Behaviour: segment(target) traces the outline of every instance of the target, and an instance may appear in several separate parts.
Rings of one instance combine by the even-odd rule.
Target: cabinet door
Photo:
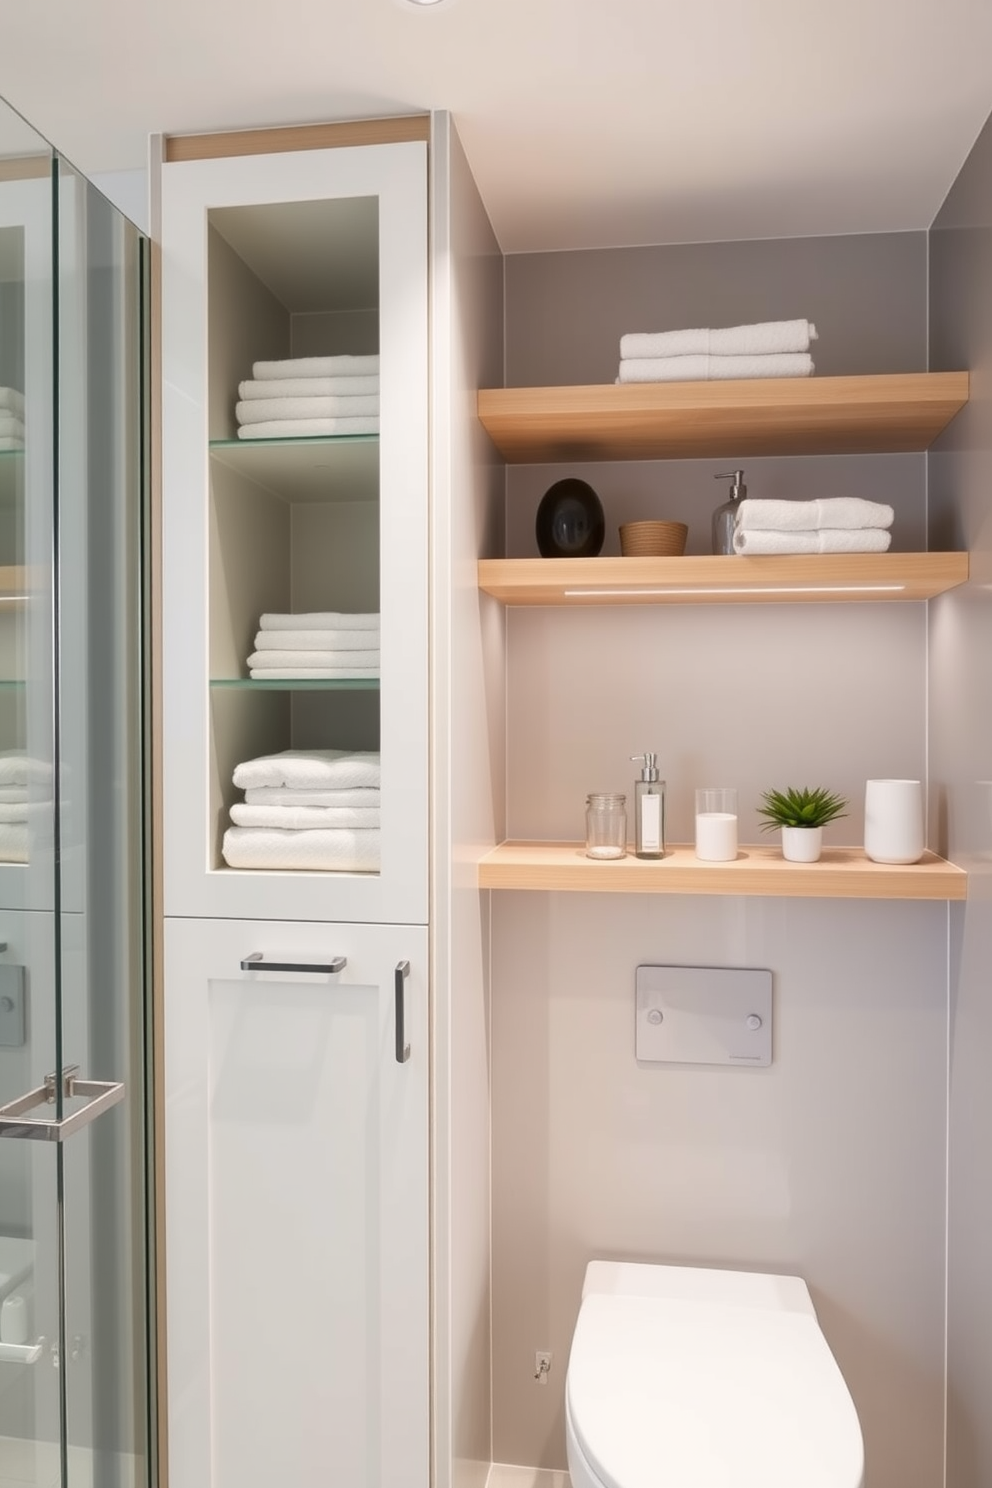
[[[179,163],[164,166],[162,188],[164,739],[166,913],[205,916],[425,923],[427,917],[427,147],[420,142]],[[336,815],[321,843],[296,818],[255,820],[257,802],[247,803],[234,771],[275,753],[338,750],[376,758],[376,797],[357,825]],[[308,432],[314,403],[294,377],[260,438],[247,433],[243,384],[269,385],[260,364],[292,362],[323,409],[377,406],[371,419],[350,419],[344,434]],[[290,659],[257,672],[262,616],[295,617],[286,629],[308,631],[313,615],[345,616],[328,647],[287,643]],[[378,389],[328,394],[314,359],[375,358]],[[379,619],[370,646],[355,646],[351,624]],[[238,826],[236,814],[251,804],[253,820]]]
[[[166,925],[166,1233],[170,1476],[176,1484],[218,1488],[271,1488],[275,1483],[345,1485],[349,1488],[427,1488],[429,1427],[427,932],[423,927],[329,925],[173,920]],[[410,972],[402,977],[405,1061],[397,1058],[397,968],[405,962]],[[329,965],[345,957],[341,971],[283,971],[284,964]],[[263,957],[245,972],[240,963],[258,952]]]

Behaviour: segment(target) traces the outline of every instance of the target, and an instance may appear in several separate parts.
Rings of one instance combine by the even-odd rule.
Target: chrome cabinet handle
[[[410,1046],[405,1037],[405,981],[410,971],[410,964],[407,959],[397,964],[395,972],[395,1057],[397,1062],[404,1063],[410,1059]]]
[[[81,1080],[77,1078],[78,1066],[67,1066],[57,1075],[53,1073],[46,1076],[44,1084],[0,1107],[0,1137],[61,1142],[92,1122],[97,1117],[124,1098],[126,1092],[124,1083]],[[65,1099],[84,1098],[87,1103],[79,1110],[59,1120],[44,1120],[23,1114],[43,1105],[54,1103],[60,1079]]]
[[[265,961],[263,952],[253,952],[240,961],[240,968],[244,971],[260,971],[326,973],[331,974],[340,972],[347,964],[347,958],[343,956],[333,956],[328,963],[286,962]]]

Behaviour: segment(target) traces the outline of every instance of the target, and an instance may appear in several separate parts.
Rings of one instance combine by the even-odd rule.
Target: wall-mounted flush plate
[[[24,1045],[26,1039],[25,1018],[25,982],[23,965],[0,964],[0,1046],[11,1047]]]
[[[641,965],[636,972],[636,1056],[639,1061],[656,1062],[766,1066],[772,1062],[772,974],[769,970]]]

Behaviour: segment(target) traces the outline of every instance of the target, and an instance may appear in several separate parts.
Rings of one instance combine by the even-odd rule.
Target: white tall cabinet
[[[358,1488],[427,1488],[430,1442],[427,507],[428,381],[427,144],[408,141],[168,161],[161,166],[165,1151],[170,1488],[270,1488],[273,1482]],[[228,868],[221,852],[237,763],[279,750],[375,750],[381,757],[381,862],[373,873]],[[239,439],[233,408],[255,361],[344,354],[380,355],[380,432],[347,437]],[[247,660],[261,613],[380,612],[380,674],[343,682],[250,678]]]

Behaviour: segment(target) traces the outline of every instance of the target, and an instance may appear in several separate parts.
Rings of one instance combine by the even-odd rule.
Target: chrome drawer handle
[[[347,964],[347,958],[343,956],[334,956],[326,963],[286,962],[266,961],[262,952],[253,952],[240,961],[240,968],[244,971],[300,972],[334,974],[343,970]]]
[[[61,1077],[51,1074],[46,1076],[44,1084],[0,1107],[0,1137],[61,1142],[90,1123],[109,1108],[123,1100],[126,1092],[123,1082],[86,1081],[77,1078],[78,1066],[68,1066],[61,1071]],[[23,1114],[40,1106],[54,1103],[60,1077],[65,1099],[84,1098],[87,1105],[60,1120],[43,1120]]]

